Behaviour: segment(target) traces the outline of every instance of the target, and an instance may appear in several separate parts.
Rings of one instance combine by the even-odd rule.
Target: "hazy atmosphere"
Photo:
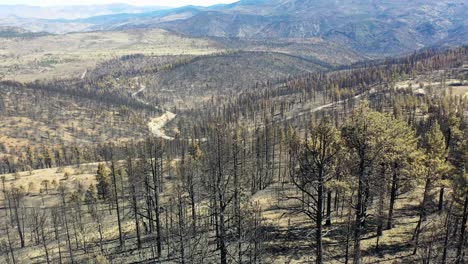
[[[361,0],[117,1],[0,0],[0,264],[138,264],[287,264],[468,264],[468,7],[466,0]]]
[[[66,1],[58,0],[0,0],[0,5],[15,5],[19,4],[23,5],[44,6],[53,6],[76,5],[93,5],[116,4],[126,4],[140,6],[162,6],[175,7],[187,5],[195,5],[206,6],[225,3],[229,3],[236,2],[233,0],[168,0],[121,0],[117,1],[111,0],[70,0]]]

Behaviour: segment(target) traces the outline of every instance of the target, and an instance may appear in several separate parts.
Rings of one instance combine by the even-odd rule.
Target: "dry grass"
[[[1,94],[5,107],[5,114],[0,115],[0,145],[4,147],[6,151],[0,151],[0,158],[9,153],[14,155],[14,150],[23,150],[28,146],[35,148],[46,146],[52,148],[58,145],[82,144],[94,144],[98,142],[125,142],[144,138],[149,132],[147,123],[151,117],[144,112],[126,111],[119,107],[111,107],[92,104],[85,100],[78,103],[65,97],[56,96],[38,99],[38,94],[30,90],[12,92],[5,88],[5,94]]]
[[[97,32],[47,36],[35,38],[29,40],[19,39],[0,39],[0,73],[5,75],[5,79],[24,81],[32,81],[38,79],[48,79],[68,77],[80,77],[86,69],[94,67],[98,62],[120,56],[139,53],[149,55],[168,55],[191,54],[196,55],[209,54],[218,51],[213,42],[202,39],[193,39],[173,34],[163,30],[156,29],[152,30],[140,30],[113,32]]]
[[[4,175],[5,177],[6,188],[8,189],[12,187],[22,188],[27,193],[23,201],[25,207],[30,207],[47,206],[45,207],[56,206],[59,202],[59,198],[57,190],[59,184],[63,184],[70,191],[76,190],[78,185],[82,185],[87,189],[91,184],[95,184],[95,171],[97,171],[97,164],[92,163],[83,165],[78,168],[73,166],[61,168],[56,168],[36,170]],[[43,185],[40,184],[47,180],[49,183],[48,193],[46,193]],[[55,181],[56,185],[52,184]]]
[[[274,227],[274,234],[271,239],[267,240],[267,246],[274,254],[266,257],[269,263],[311,263],[314,259],[314,248],[310,246],[314,240],[314,225],[304,214],[292,214],[288,209],[294,205],[295,201],[283,197],[293,197],[298,194],[293,186],[286,184],[284,190],[280,192],[281,184],[275,184],[253,196],[252,201],[260,207],[265,225]],[[395,225],[393,229],[384,231],[384,236],[380,238],[379,244],[382,252],[378,255],[375,251],[376,239],[375,230],[370,229],[363,238],[361,244],[363,255],[363,263],[407,263],[414,258],[411,254],[413,249],[409,243],[413,232],[416,226],[418,218],[414,208],[420,204],[423,190],[419,188],[398,200],[395,209]],[[325,252],[329,255],[340,255],[345,241],[325,234],[324,239]],[[331,228],[325,228],[325,233],[330,234],[336,232],[346,224],[346,214],[342,217],[335,212],[332,216],[333,224]],[[327,263],[341,263],[342,259],[338,260],[327,257]],[[371,215],[377,213],[372,210]]]
[[[293,185],[287,184],[282,187],[280,183],[275,183],[266,189],[255,194],[250,201],[260,210],[264,225],[269,230],[263,247],[265,251],[263,257],[266,263],[311,263],[314,259],[314,249],[310,246],[313,241],[314,224],[304,214],[291,214],[290,208],[297,202],[284,197],[293,197],[299,195]],[[362,239],[363,263],[407,263],[413,257],[409,255],[412,249],[408,243],[417,221],[414,209],[421,201],[422,188],[418,188],[404,197],[396,204],[395,229],[384,231],[384,236],[380,238],[381,254],[376,254],[374,249],[376,242],[375,231],[371,228]],[[47,169],[6,175],[7,186],[23,186],[27,189],[29,182],[34,182],[37,187],[30,190],[24,201],[26,206],[42,206],[42,198],[45,202],[45,206],[51,206],[58,203],[58,195],[53,188],[48,194],[40,193],[40,182],[44,180],[62,182],[73,192],[79,183],[86,187],[95,182],[95,172],[97,168],[97,162],[76,167],[67,167],[56,169]],[[344,241],[334,236],[341,231],[346,222],[346,214],[342,217],[336,212],[332,215],[333,226],[325,229],[324,243],[327,263],[341,263],[342,258],[338,260],[331,257],[331,255],[341,255]],[[110,214],[103,206],[104,225],[103,235],[106,241],[115,241],[118,235],[115,214]],[[43,248],[29,245],[26,249],[20,250],[22,263],[32,263],[33,259],[43,257]],[[169,198],[174,191],[176,179],[165,178],[165,194],[161,197],[163,203],[167,203]],[[123,231],[126,235],[131,236],[135,233],[134,222],[126,216],[122,223]],[[98,235],[92,227],[95,223],[85,220],[90,231],[82,235],[89,241],[98,242]],[[205,201],[199,201],[200,212],[205,210],[208,205]],[[175,166],[178,161],[173,161],[165,167]],[[55,244],[49,244],[50,248],[56,248]],[[70,175],[68,179],[63,176],[66,174]],[[370,210],[369,214],[376,214]]]

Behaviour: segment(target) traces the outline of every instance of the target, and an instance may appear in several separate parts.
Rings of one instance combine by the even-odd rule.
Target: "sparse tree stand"
[[[367,180],[363,172],[365,168],[362,161],[359,168],[360,172],[358,182],[358,189],[356,211],[356,218],[354,230],[354,251],[353,264],[357,264],[361,263],[361,250],[360,246],[361,246],[360,242],[362,234],[365,218],[365,205],[366,207],[365,201],[369,198],[365,195],[367,194],[366,187]]]
[[[423,198],[419,211],[419,219],[412,238],[414,245],[413,254],[416,254],[418,249],[420,236],[422,229],[422,224],[427,218],[429,208],[428,207],[430,191],[432,190],[434,182],[441,178],[439,177],[447,172],[447,165],[445,161],[446,153],[445,144],[445,140],[438,123],[436,122],[431,127],[426,136],[425,141],[426,154],[425,161],[426,164],[425,169],[425,184]]]
[[[446,119],[445,129],[442,129],[443,133],[445,131],[444,136],[445,134],[446,152],[446,162],[449,162],[452,158],[453,153],[452,153],[461,137],[460,125],[460,121],[455,112],[451,111]],[[445,186],[442,185],[440,188],[439,195],[438,210],[440,214],[444,210],[444,200]],[[446,179],[448,175],[446,174],[442,174],[443,179]]]
[[[299,200],[306,206],[301,206],[301,212],[306,215],[315,222],[315,231],[316,264],[323,264],[323,244],[322,239],[324,203],[325,201],[325,186],[334,176],[333,168],[336,161],[336,157],[340,149],[340,141],[338,131],[326,120],[322,120],[318,126],[312,128],[310,137],[301,145],[292,147],[300,150],[296,158],[298,163],[299,170],[292,178],[294,184],[303,194],[303,196],[308,198]],[[310,200],[313,202],[308,202]]]
[[[42,211],[39,212],[39,217],[38,222],[40,226],[40,234],[44,250],[46,256],[46,260],[48,264],[50,264],[49,250],[47,246],[47,234],[45,231],[47,223],[47,217],[45,209],[38,209]]]
[[[453,177],[451,177],[452,183],[453,196],[455,203],[457,215],[461,215],[460,233],[457,238],[456,234],[459,224],[459,217],[456,218],[453,225],[455,230],[454,234],[456,241],[455,243],[456,247],[455,264],[461,264],[466,263],[466,258],[467,238],[466,234],[468,215],[468,174],[466,170],[468,166],[468,133],[465,133],[453,153],[452,158],[455,158],[453,164],[455,168],[453,175]]]
[[[386,164],[382,163],[380,166],[381,171],[381,175],[380,182],[381,189],[378,195],[378,199],[377,220],[377,228],[376,233],[377,237],[376,242],[376,249],[377,253],[380,250],[379,245],[380,239],[383,235],[384,215],[384,206],[385,196],[387,192],[386,170]]]
[[[16,261],[13,248],[11,240],[9,230],[9,228],[8,223],[6,227],[6,228],[8,244],[9,249],[13,264],[16,264]]]
[[[5,176],[3,176],[1,177],[2,183],[2,190],[5,203],[7,202],[8,210],[6,214],[8,218],[9,215],[11,225],[13,223],[14,223],[12,204],[11,204],[12,202],[10,196],[11,195],[9,191],[8,193],[5,186]]]
[[[235,131],[232,144],[233,152],[233,163],[234,185],[234,202],[236,233],[238,257],[237,263],[242,263],[242,243],[241,239],[242,233],[241,204],[240,199],[240,194],[241,188],[240,190],[239,173],[239,156],[241,152],[241,141],[239,131]]]
[[[355,124],[351,124],[349,128],[345,127],[348,131],[344,131],[344,135],[349,147],[355,150],[357,154],[359,164],[357,174],[358,178],[357,199],[357,203],[355,209],[354,243],[354,251],[353,264],[357,264],[361,263],[361,252],[360,243],[365,217],[365,210],[368,190],[367,192],[368,180],[365,172],[366,170],[366,161],[368,153],[367,147],[368,143],[364,137],[366,137],[368,125],[365,120],[358,120]]]
[[[398,118],[391,118],[389,121],[387,131],[388,136],[387,141],[388,146],[385,150],[385,153],[380,160],[380,164],[375,166],[376,182],[375,184],[379,189],[378,193],[377,226],[376,234],[377,232],[376,250],[379,251],[379,240],[383,235],[385,219],[387,228],[391,229],[393,225],[394,208],[398,195],[401,195],[401,190],[410,183],[415,181],[415,177],[408,177],[404,180],[400,180],[401,170],[405,171],[406,175],[412,175],[417,173],[419,167],[421,154],[417,148],[418,140],[412,128],[408,126],[406,122]],[[388,215],[386,217],[384,207],[389,187],[390,187],[390,194]]]
[[[216,157],[217,166],[216,189],[218,198],[219,206],[219,232],[218,236],[219,242],[219,247],[221,255],[220,256],[220,264],[227,264],[227,250],[226,241],[225,218],[225,210],[227,206],[225,199],[225,192],[224,188],[225,182],[223,168],[222,164],[221,141],[221,132],[217,129],[217,159]]]
[[[349,199],[349,204],[347,212],[347,217],[346,232],[345,251],[345,259],[344,263],[347,264],[349,263],[350,244],[352,229],[352,218],[353,214],[352,213],[353,209],[352,207],[353,199],[352,194],[351,197]]]
[[[59,263],[62,264],[62,259],[61,242],[59,232],[59,226],[58,228],[59,222],[60,212],[60,208],[53,208],[51,212],[51,215],[53,223],[55,236],[55,240],[57,241],[57,246],[59,258]]]
[[[139,222],[139,218],[138,205],[137,198],[136,181],[137,181],[135,173],[135,169],[133,166],[133,157],[129,156],[127,160],[127,170],[128,180],[131,184],[131,204],[133,212],[133,216],[134,220],[137,239],[137,246],[140,250],[142,246],[141,241],[141,235]]]
[[[230,163],[230,154],[229,150],[230,144],[227,130],[225,124],[217,124],[211,131],[211,140],[207,141],[209,145],[206,147],[211,151],[206,156],[210,171],[209,170],[210,181],[207,185],[207,189],[210,191],[211,205],[213,212],[216,235],[217,248],[220,253],[220,264],[226,264],[228,260],[227,236],[226,219],[226,210],[233,197],[228,197],[228,188],[231,186],[228,163]]]
[[[120,215],[119,199],[117,187],[117,181],[115,163],[113,151],[113,146],[110,146],[110,154],[111,166],[112,180],[114,195],[113,195],[115,200],[116,208],[116,214],[118,226],[119,236],[119,241],[121,247],[123,244],[123,238],[121,222]]]
[[[20,241],[21,248],[24,248],[25,246],[24,236],[23,231],[22,222],[20,218],[20,212],[19,212],[21,201],[24,196],[24,195],[23,191],[19,188],[14,187],[11,191],[11,197],[13,201],[13,209],[15,218],[15,223],[17,227],[18,234]]]
[[[185,248],[185,224],[184,220],[185,216],[184,214],[185,208],[184,201],[181,195],[181,191],[179,187],[177,187],[177,191],[178,197],[177,196],[178,202],[178,206],[177,204],[178,212],[178,230],[179,244],[180,262],[181,264],[185,264],[186,263]]]
[[[154,213],[155,217],[156,229],[156,242],[158,257],[162,257],[162,241],[161,226],[160,213],[161,215],[160,206],[160,201],[159,194],[161,189],[162,177],[163,177],[162,172],[163,168],[162,166],[163,162],[162,160],[163,150],[163,146],[161,142],[153,138],[148,138],[146,146],[147,146],[147,149],[149,160],[153,181],[153,187],[152,189],[154,198]]]
[[[313,74],[305,81],[292,81],[290,85],[279,90],[273,87],[264,93],[246,91],[243,102],[236,102],[237,98],[227,98],[225,108],[214,113],[199,112],[183,121],[196,123],[193,135],[183,123],[180,127],[180,140],[166,141],[155,139],[150,143],[138,141],[126,143],[133,152],[124,154],[123,145],[114,147],[116,156],[110,159],[108,148],[97,143],[96,148],[80,145],[78,153],[70,146],[64,146],[49,162],[46,154],[32,145],[29,152],[0,145],[0,151],[13,156],[22,151],[20,160],[9,158],[0,160],[0,171],[13,173],[18,169],[40,168],[74,163],[78,160],[96,162],[104,151],[107,166],[112,165],[112,176],[99,165],[100,193],[105,202],[97,199],[97,189],[91,188],[85,205],[80,201],[84,194],[79,183],[74,191],[59,189],[57,208],[44,220],[41,211],[25,208],[25,197],[15,200],[13,179],[6,182],[11,189],[5,192],[5,211],[2,251],[8,254],[8,264],[21,261],[23,252],[34,250],[42,254],[35,261],[74,263],[90,261],[94,254],[102,254],[95,262],[104,263],[106,253],[115,262],[156,262],[201,263],[207,259],[217,262],[261,263],[264,239],[282,241],[282,237],[262,236],[268,229],[262,223],[265,206],[250,204],[251,199],[245,191],[249,187],[255,192],[268,186],[274,178],[281,182],[292,179],[308,193],[299,191],[297,196],[286,190],[278,191],[278,207],[282,201],[280,194],[290,194],[299,201],[292,210],[304,210],[313,221],[312,238],[313,249],[308,253],[318,264],[342,257],[344,263],[364,261],[360,257],[374,260],[378,257],[366,243],[365,251],[360,252],[360,240],[375,231],[379,237],[384,235],[383,223],[391,229],[397,203],[406,217],[418,217],[427,215],[428,221],[419,225],[420,240],[419,251],[425,248],[424,261],[443,264],[466,263],[467,234],[466,229],[468,200],[465,169],[467,145],[460,147],[451,130],[447,133],[447,108],[456,105],[459,116],[467,104],[454,96],[440,98],[439,94],[417,99],[406,89],[387,90],[380,86],[370,98],[374,107],[384,112],[391,112],[389,99],[400,101],[401,109],[395,116],[406,116],[404,126],[397,120],[363,108],[345,122],[341,139],[346,143],[335,159],[340,162],[322,162],[325,138],[320,125],[306,130],[306,136],[301,136],[309,117],[294,118],[298,105],[288,99],[301,101],[302,107],[308,107],[307,96],[327,88],[325,102],[343,100],[366,91],[370,83],[397,77],[401,72],[412,74],[406,62],[396,64],[341,72]],[[420,145],[435,145],[429,148],[440,149],[449,146],[450,155],[441,155],[440,164],[449,164],[454,167],[449,173],[439,169],[434,159],[439,154],[411,150],[408,146],[419,143],[405,128],[416,131],[425,139],[433,133],[426,128],[436,120],[440,122],[445,140],[433,140],[433,144],[422,141]],[[122,224],[130,224],[134,246],[128,251],[118,245],[116,230],[114,239],[103,243],[104,217],[119,221],[119,239],[122,244]],[[343,241],[342,245],[333,245],[334,252],[329,251],[321,225],[330,223],[331,198],[335,194],[335,212],[341,210],[339,232],[329,232],[330,239]],[[295,153],[277,140],[278,131],[273,123],[282,122],[298,135],[297,144],[299,152]],[[407,210],[410,199],[397,199],[405,192],[410,192],[409,198],[420,193],[412,186],[418,176],[427,187],[420,211]],[[163,152],[165,160],[174,160],[167,167],[181,170],[181,185],[176,181],[167,184],[168,193],[162,196]],[[424,62],[410,60],[419,69],[433,68],[432,64],[445,64],[446,57],[438,56]],[[431,194],[442,187],[439,197],[439,209],[444,209],[442,205],[451,205],[437,217]],[[136,242],[147,221],[150,234],[138,241],[142,249],[136,249]],[[117,206],[117,218],[98,213],[107,204],[112,215]],[[183,138],[190,138],[199,145],[189,150],[190,158],[183,158],[190,141]],[[53,183],[43,181],[43,190],[54,196]],[[402,250],[390,233],[387,246]],[[284,104],[284,115],[275,116],[277,103]],[[209,110],[219,107],[214,98],[204,106]],[[10,97],[4,100],[8,109],[19,100]],[[18,231],[22,232],[26,248],[20,249]],[[402,256],[401,262],[413,261],[417,256]],[[361,225],[372,219],[371,231]],[[123,172],[129,158],[131,174]],[[466,122],[464,118],[458,126],[466,130]],[[166,214],[161,218],[163,232],[159,226],[159,213]],[[152,252],[158,243],[159,258]],[[270,192],[260,192],[256,198],[262,198]],[[468,58],[468,48],[459,57]],[[335,111],[335,123],[342,122]],[[131,181],[120,179],[127,174]],[[329,109],[315,115],[317,119]],[[27,201],[34,199],[32,190]],[[95,238],[88,233],[100,232]],[[285,139],[293,134],[285,131]],[[397,226],[399,234],[405,227]],[[39,111],[29,110],[39,117]],[[395,76],[387,75],[389,68]],[[358,193],[360,206],[356,209]],[[161,255],[161,241],[165,250]],[[55,88],[66,88],[66,83]],[[216,231],[216,249],[213,236]],[[451,58],[461,54],[453,52]]]
[[[452,222],[452,208],[453,204],[452,202],[446,215],[444,224],[446,228],[444,236],[443,249],[442,257],[441,260],[441,264],[446,264],[447,262],[448,252],[449,248],[449,241],[452,230],[453,223]]]
[[[370,112],[367,101],[357,109],[349,121],[343,126],[342,131],[343,138],[347,146],[351,150],[352,156],[352,162],[356,162],[356,166],[354,173],[357,178],[358,184],[356,192],[357,198],[355,209],[354,242],[354,249],[353,264],[357,264],[361,263],[361,238],[363,234],[367,215],[367,208],[369,204],[371,189],[371,179],[370,170],[379,160],[388,145],[388,141],[391,136],[386,134],[388,129],[387,122],[391,121],[388,116],[375,112]]]
[[[397,193],[399,185],[399,170],[398,163],[394,161],[392,171],[391,188],[390,193],[389,208],[387,220],[387,228],[388,230],[393,228],[394,212],[395,203],[397,198]]]
[[[61,202],[62,208],[61,207],[63,215],[66,231],[67,243],[69,252],[70,260],[72,264],[75,263],[73,253],[70,236],[69,228],[68,224],[68,220],[66,208],[67,208],[66,199],[66,191],[64,186],[60,186],[59,189],[59,193],[61,198],[62,204]]]

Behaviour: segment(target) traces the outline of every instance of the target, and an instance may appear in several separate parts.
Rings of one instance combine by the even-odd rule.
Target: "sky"
[[[194,5],[207,6],[216,4],[236,2],[238,0],[0,0],[0,5],[12,5],[19,4],[39,6],[76,5],[92,5],[101,4],[120,3],[124,3],[132,5],[141,6],[164,6],[175,7],[187,5]]]

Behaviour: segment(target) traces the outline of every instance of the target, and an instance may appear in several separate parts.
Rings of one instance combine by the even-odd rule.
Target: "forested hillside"
[[[251,51],[228,52],[199,56],[192,54],[167,55],[149,54],[122,56],[98,63],[81,78],[73,77],[30,82],[4,81],[0,83],[0,174],[0,254],[4,263],[379,263],[466,263],[468,204],[467,172],[468,157],[468,47],[445,50],[425,50],[406,57],[338,66],[282,53]]]

